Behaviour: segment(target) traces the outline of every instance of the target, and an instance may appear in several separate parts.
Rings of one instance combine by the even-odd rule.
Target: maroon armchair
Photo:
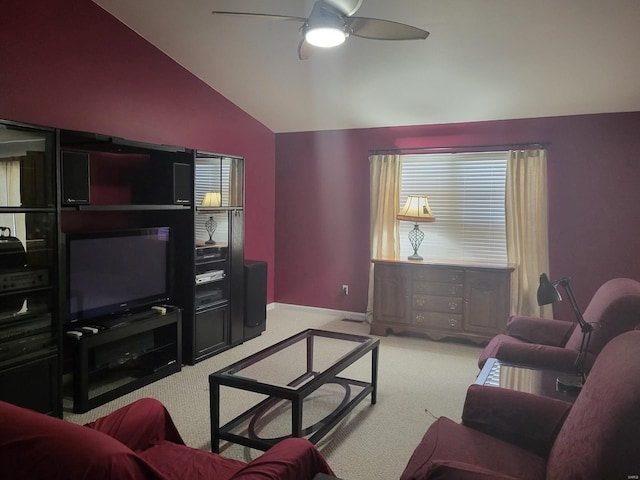
[[[81,426],[0,401],[0,478],[30,480],[229,480],[312,480],[317,473],[333,474],[325,460],[309,441],[299,438],[285,439],[251,462],[247,463],[189,447],[185,445],[165,407],[156,400],[148,398],[139,400],[85,426]]]
[[[497,358],[505,363],[514,363],[567,372],[575,371],[575,362],[579,351],[582,338],[582,330],[576,327],[577,323],[565,321],[523,316],[514,316],[509,319],[507,326],[507,334],[496,335],[484,349],[479,358],[478,364],[481,369],[488,358]],[[595,293],[584,312],[583,317],[587,322],[595,325],[585,356],[584,369],[587,373],[602,349],[611,339],[624,332],[640,328],[640,282],[626,278],[615,278],[604,283]]]
[[[542,396],[497,387],[473,385],[468,390],[460,425],[442,416],[432,424],[415,450],[400,480],[452,479],[573,480],[590,480],[638,478],[640,474],[640,407],[640,330],[622,334],[608,343],[598,357],[584,386],[574,404]]]

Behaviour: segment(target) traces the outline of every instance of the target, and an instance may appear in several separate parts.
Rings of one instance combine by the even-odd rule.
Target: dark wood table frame
[[[233,429],[248,419],[260,414],[271,405],[281,400],[291,401],[292,414],[291,437],[307,437],[314,445],[325,435],[361,401],[371,393],[371,404],[376,404],[377,396],[378,356],[379,340],[364,336],[312,329],[308,329],[209,375],[210,393],[211,447],[213,452],[219,453],[219,440],[224,440],[265,451],[282,438],[268,439],[250,438],[231,433]],[[277,386],[234,374],[298,342],[306,338],[306,372],[285,386]],[[338,383],[363,389],[351,399],[346,398],[335,411],[325,418],[319,428],[302,429],[303,403],[305,398],[327,383]],[[220,427],[220,386],[229,387],[266,395],[267,398]],[[324,371],[318,372],[314,371],[313,359],[314,337],[321,337],[353,341],[355,345],[353,349],[340,358]],[[337,377],[340,373],[371,351],[371,382]]]

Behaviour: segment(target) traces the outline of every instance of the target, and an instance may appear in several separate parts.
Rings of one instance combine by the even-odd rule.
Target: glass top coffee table
[[[211,451],[218,453],[220,439],[265,451],[285,437],[307,437],[314,445],[370,393],[372,405],[376,403],[379,340],[364,336],[312,329],[308,329],[209,375],[211,423]],[[245,401],[251,406],[220,427],[221,386],[239,390],[247,393],[240,396],[235,392],[229,408],[237,407],[236,402]],[[362,375],[361,359],[370,352],[371,358],[370,370],[366,368],[366,375]],[[340,374],[348,374],[359,378],[348,378]]]

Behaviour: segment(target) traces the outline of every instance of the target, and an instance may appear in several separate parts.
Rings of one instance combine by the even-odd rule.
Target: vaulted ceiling
[[[296,52],[300,37],[298,22],[248,17],[213,16],[210,11],[221,10],[308,17],[314,1],[299,0],[93,0],[163,52],[276,133],[302,131],[463,122],[640,110],[640,0],[365,0],[356,15],[405,23],[430,31],[427,40],[405,41],[380,41],[351,37],[340,47],[317,51],[308,60],[300,61]]]

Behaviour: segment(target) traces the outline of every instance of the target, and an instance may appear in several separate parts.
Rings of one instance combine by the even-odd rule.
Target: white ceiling
[[[413,25],[430,31],[429,39],[414,41],[380,41],[351,37],[340,47],[316,52],[308,61],[297,60],[298,22],[211,15],[213,9],[307,17],[314,2],[308,0],[93,0],[177,62],[276,133],[369,127],[431,124],[640,110],[640,0],[365,0],[356,16],[379,18]]]

